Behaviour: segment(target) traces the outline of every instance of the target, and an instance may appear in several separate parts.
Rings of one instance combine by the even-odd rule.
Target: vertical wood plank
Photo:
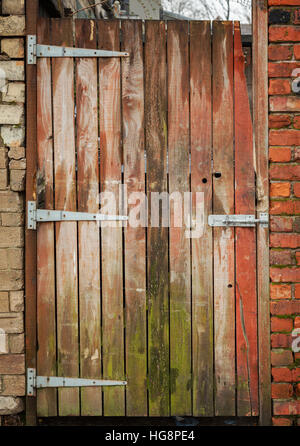
[[[257,304],[256,281],[256,228],[236,228],[235,232],[236,256],[236,323],[237,401],[237,416],[258,416],[258,365],[257,342]],[[234,109],[235,129],[235,214],[255,214],[255,180],[253,146],[253,136],[252,123],[245,72],[245,60],[242,47],[240,27],[239,22],[235,22],[234,27],[234,81],[235,103]]]
[[[36,337],[37,329],[37,299],[36,291],[37,251],[36,231],[25,229],[25,293],[26,297],[25,302],[26,362],[26,368],[36,368],[36,357],[37,341]],[[26,159],[27,163],[26,176],[26,202],[36,200],[36,187],[35,187],[37,163],[37,95],[36,87],[37,77],[36,65],[30,65],[26,64]],[[26,35],[35,35],[37,32],[38,0],[26,0]],[[26,399],[26,425],[36,425],[36,398],[27,396]]]
[[[171,415],[191,415],[191,390],[192,386],[191,379],[191,273],[190,250],[190,240],[186,235],[186,228],[183,223],[182,227],[174,227],[174,221],[175,213],[174,206],[170,203],[170,329],[170,353]],[[168,142],[169,164],[169,193],[180,193],[184,199],[184,193],[190,191],[189,176],[189,62],[188,39],[188,22],[168,22],[167,44],[168,52]]]
[[[197,192],[203,192],[204,208],[204,233],[198,238],[192,238],[192,320],[193,352],[193,415],[212,417],[214,412],[213,405],[213,274],[212,229],[207,223],[208,215],[212,214],[212,176],[211,167],[212,145],[212,114],[211,109],[212,105],[211,66],[211,31],[210,22],[194,22],[190,23],[190,73],[191,155],[191,190],[193,194],[193,201]],[[193,219],[196,217],[194,200],[193,206]]]
[[[49,222],[37,226],[37,334],[39,347],[37,353],[37,374],[44,376],[57,376],[56,357],[56,309],[55,286],[55,256],[54,223]],[[37,191],[37,207],[43,209],[53,209],[54,202],[53,173],[53,143],[52,110],[51,65],[51,60],[46,58],[37,59],[37,148],[38,152]],[[37,416],[57,416],[57,389],[40,389],[37,393]],[[50,43],[50,21],[46,19],[39,19],[37,39],[42,43]]]
[[[98,224],[94,222],[78,222],[79,270],[79,303],[80,325],[80,373],[82,378],[101,378],[101,322],[100,293],[100,232]],[[97,82],[97,60],[89,58],[76,59],[76,95],[77,117],[76,129],[77,133],[78,186],[78,211],[95,213],[99,211],[99,177],[98,154],[98,121]],[[81,388],[81,416],[98,416],[102,414],[102,388]],[[75,22],[75,43],[77,47],[96,48],[96,31],[95,22],[82,19]]]
[[[126,373],[127,377],[126,396],[126,416],[147,416],[147,339],[146,306],[146,232],[144,227],[135,228],[127,226],[125,233],[125,297],[126,319]],[[142,22],[126,20],[122,22],[123,50],[129,52],[130,58],[122,58],[122,100],[124,171],[124,183],[127,187],[128,197],[132,193],[145,193],[144,125],[144,88]]]
[[[232,22],[214,21],[213,26],[213,165],[214,169],[213,188],[213,208],[214,214],[234,214],[234,197],[233,130],[233,29]],[[234,228],[214,228],[214,331],[215,353],[215,416],[235,416],[235,284],[234,265],[235,261],[234,248]]]
[[[78,336],[78,288],[77,265],[77,222],[62,222],[56,224],[56,266],[57,288],[57,338],[58,360],[58,376],[78,377],[79,367]],[[72,211],[76,210],[75,144],[74,111],[74,67],[72,58],[52,58],[53,95],[54,150],[55,184],[55,209]],[[79,388],[68,388],[59,390],[59,416],[79,415]],[[72,21],[68,19],[53,19],[51,23],[52,27],[52,44],[73,46],[72,30]]]
[[[103,324],[102,328],[103,344],[103,379],[124,380],[124,325],[123,302],[123,288],[122,229],[118,223],[115,227],[103,227],[101,231],[102,247],[102,304]],[[122,156],[121,143],[120,58],[99,58],[99,67],[100,121],[100,172],[101,192],[112,192],[118,203],[119,186],[122,180],[121,175]],[[98,21],[99,49],[120,51],[119,21]],[[104,416],[125,416],[125,393],[122,387],[104,388]]]
[[[168,293],[169,289],[168,268],[168,229],[163,227],[153,227],[149,224],[147,236],[148,305],[148,364],[149,416],[166,416],[170,415],[169,400],[169,308]],[[167,100],[166,55],[166,35],[164,22],[146,21],[145,26],[145,116],[146,138],[147,168],[147,191],[148,201],[151,200],[151,192],[167,192]]]
[[[257,201],[257,213],[269,212],[268,151],[268,73],[266,68],[268,63],[268,9],[267,2],[258,0],[253,3],[253,108],[256,166],[256,179],[257,189],[256,193]],[[258,326],[259,348],[259,395],[260,425],[271,425],[271,390],[270,327],[269,282],[269,230],[260,226],[257,229],[257,266],[258,276],[257,280],[258,292]]]

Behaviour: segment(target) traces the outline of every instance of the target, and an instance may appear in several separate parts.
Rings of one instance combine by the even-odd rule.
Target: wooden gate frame
[[[257,213],[269,212],[268,144],[268,23],[267,0],[253,0],[252,4],[253,20],[253,53],[254,127],[256,166],[257,196]],[[266,426],[271,424],[271,390],[270,337],[269,282],[269,233],[258,225],[257,234],[258,305],[258,339],[264,341],[259,343],[259,358],[263,358],[259,363],[259,399],[260,425]],[[36,275],[37,262],[36,253],[36,231],[25,230],[25,325],[26,347],[26,368],[36,368],[37,337],[36,332],[37,328],[36,287],[37,280]],[[27,161],[26,184],[26,201],[36,201],[36,196],[37,136],[37,74],[36,65],[26,65],[26,155]],[[26,0],[26,35],[37,35],[38,0]],[[26,425],[36,425],[36,398],[26,397]]]

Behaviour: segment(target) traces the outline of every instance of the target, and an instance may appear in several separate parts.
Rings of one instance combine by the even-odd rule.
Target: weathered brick
[[[300,58],[300,45],[294,45],[294,53],[295,59],[299,60]]]
[[[270,145],[286,146],[287,145],[299,145],[300,143],[300,131],[299,131],[295,129],[290,129],[286,130],[270,130],[269,135],[269,141]]]
[[[273,265],[290,265],[293,263],[292,260],[291,252],[289,251],[281,251],[271,250],[270,255],[270,264]]]
[[[24,374],[25,370],[25,358],[23,354],[10,354],[8,355],[1,355],[0,358],[0,374],[15,375]]]
[[[21,248],[10,248],[8,249],[4,248],[0,248],[0,268],[1,270],[8,269],[22,269],[23,267],[23,249]]]
[[[25,345],[24,334],[15,334],[17,335],[12,334],[10,335],[9,336],[9,347],[10,353],[18,354],[23,353],[24,353]]]
[[[272,317],[271,320],[271,331],[274,332],[291,332],[293,329],[293,319],[289,319],[285,318],[284,319],[276,317]]]
[[[300,109],[300,98],[295,96],[274,96],[270,98],[270,110],[274,112],[292,112],[299,111]]]
[[[293,363],[293,356],[291,351],[289,350],[276,349],[271,351],[271,362],[273,366],[282,366],[289,365]]]
[[[22,247],[24,244],[24,232],[22,228],[18,227],[0,227],[0,248],[18,247]]]
[[[294,369],[293,368],[292,373],[293,381],[298,382],[296,381],[300,381],[300,368],[298,367]]]
[[[296,316],[298,317],[295,317],[294,324],[294,328],[300,328],[300,316]]]
[[[8,292],[0,292],[0,311],[1,313],[5,313],[9,312],[9,297]]]
[[[270,290],[271,298],[274,299],[290,299],[291,297],[291,286],[286,284],[271,284],[270,286]]]
[[[270,6],[280,6],[284,5],[291,6],[299,6],[299,0],[268,0],[269,7]]]
[[[0,169],[0,190],[5,190],[7,188],[8,182],[8,170],[6,169]]]
[[[8,159],[7,150],[4,148],[0,148],[0,168],[2,169],[6,169],[8,165]]]
[[[272,162],[288,162],[291,160],[291,156],[292,152],[290,147],[270,147],[269,152],[269,160]]]
[[[5,38],[1,40],[1,51],[2,53],[6,53],[10,58],[15,59],[20,58],[24,58],[24,39],[22,38]]]
[[[277,8],[275,9],[271,9],[269,12],[269,24],[288,24],[291,20],[291,13],[289,10]]]
[[[271,200],[270,205],[270,214],[273,215],[278,215],[282,214],[287,215],[293,215],[300,214],[300,201],[298,200],[281,201]]]
[[[24,214],[22,213],[4,213],[1,215],[2,225],[3,226],[10,226],[8,227],[15,226],[23,226],[24,222]]]
[[[294,314],[300,314],[300,301],[295,301],[291,300],[293,301],[285,301],[271,302],[271,314],[276,315],[285,315],[283,316]]]
[[[269,60],[275,61],[282,60],[288,60],[292,59],[293,55],[293,46],[289,45],[269,45],[269,50],[268,52]]]
[[[274,417],[273,416],[272,421],[273,426],[291,426],[293,422],[292,419],[280,417]]]
[[[20,124],[23,122],[24,114],[24,109],[23,105],[14,105],[0,104],[0,124]]]
[[[1,381],[2,381],[0,394],[4,396],[24,396],[25,394],[25,376],[19,375],[3,375]]]
[[[270,268],[270,276],[272,281],[275,282],[300,282],[300,268],[295,267],[293,268],[279,268],[274,267]]]
[[[11,291],[10,294],[10,310],[13,312],[20,312],[24,311],[24,292],[22,291]]]
[[[4,415],[15,414],[23,412],[24,408],[24,404],[22,399],[20,397],[4,396],[0,396],[0,415]]]
[[[295,232],[300,233],[300,217],[295,217],[293,223],[293,232]]]
[[[22,333],[24,332],[24,328],[23,313],[11,312],[9,313],[0,313],[0,329],[4,330],[6,334],[12,333],[17,334]]]
[[[280,26],[274,25],[269,27],[269,40],[272,42],[299,41],[300,41],[300,27],[294,26]]]
[[[15,192],[11,191],[0,191],[0,212],[19,212],[23,210],[24,203],[23,202],[23,197],[19,194]]]
[[[293,187],[294,195],[299,198],[300,196],[300,183],[294,183]]]
[[[274,415],[296,415],[300,414],[300,401],[290,400],[291,401],[286,401],[282,402],[274,401],[273,405],[273,409]]]
[[[300,284],[295,284],[295,299],[300,299]]]
[[[24,288],[24,282],[23,271],[19,270],[0,270],[0,290],[3,291],[16,290],[20,290]]]
[[[271,233],[270,238],[270,246],[274,248],[291,248],[295,249],[300,247],[300,235],[298,234],[284,234],[286,233],[279,234],[275,233]]]
[[[25,181],[26,171],[24,170],[16,170],[12,169],[11,171],[10,169],[10,184],[11,190],[16,191],[23,191],[25,188]]]
[[[16,160],[12,159],[9,163],[9,168],[12,169],[18,170],[22,170],[26,169],[26,159]]]
[[[293,180],[295,181],[300,180],[300,165],[291,165],[293,164],[286,165],[273,164],[270,168],[270,178],[276,180]]]
[[[291,335],[283,334],[279,334],[275,333],[271,335],[271,342],[272,348],[291,348],[292,344],[292,339]]]
[[[1,73],[4,73],[6,81],[23,81],[25,77],[24,66],[24,61],[22,60],[11,60],[9,61],[0,61],[0,67]],[[1,21],[1,16],[0,19]]]
[[[13,126],[1,126],[0,131],[1,133],[1,137],[3,141],[5,146],[14,147],[21,146],[24,144],[25,134],[25,128],[21,126],[17,127]]]
[[[25,13],[25,0],[2,0],[2,14],[19,14],[21,15]]]
[[[281,78],[286,77],[290,78],[291,77],[293,72],[296,68],[300,68],[300,62],[279,62],[281,63],[275,62],[269,62],[268,67],[269,77],[277,77]]]
[[[292,382],[292,375],[291,370],[285,367],[277,368],[272,367],[272,374],[274,382]]]
[[[270,197],[289,197],[290,195],[290,190],[291,186],[290,183],[271,183],[270,188]]]
[[[13,147],[9,149],[8,156],[10,159],[19,160],[25,157],[25,148],[23,147]]]
[[[0,17],[0,35],[3,36],[23,36],[25,33],[25,16],[11,15],[9,16]]]
[[[290,126],[292,122],[292,120],[291,116],[287,115],[280,115],[274,114],[269,116],[269,128],[279,129]]]
[[[2,100],[5,102],[13,102],[24,103],[25,101],[25,85],[24,83],[10,82],[7,86],[7,88],[5,92],[3,92],[2,96]]]
[[[270,219],[270,227],[272,232],[292,232],[293,226],[293,219],[289,217],[285,217],[273,216]]]
[[[283,383],[273,383],[272,386],[272,398],[279,399],[288,399],[292,397],[293,393],[293,388],[291,384]]]
[[[284,79],[270,79],[269,84],[269,94],[272,95],[283,95],[290,94],[291,92],[291,85],[290,80]],[[270,119],[272,118],[272,114],[269,118]],[[271,98],[269,99],[273,99],[275,98]]]
[[[294,119],[293,124],[294,128],[299,129],[300,129],[300,116],[298,115],[299,116],[295,116]]]

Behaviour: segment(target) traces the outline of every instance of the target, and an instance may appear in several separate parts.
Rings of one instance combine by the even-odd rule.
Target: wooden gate
[[[244,68],[244,61],[239,24],[230,22],[208,22],[174,22],[108,21],[41,19],[38,26],[38,43],[130,52],[130,58],[39,58],[37,62],[37,119],[38,165],[36,198],[38,208],[86,212],[99,212],[99,192],[113,192],[118,196],[120,183],[127,185],[127,192],[146,192],[149,200],[152,192],[204,192],[204,232],[203,237],[188,239],[185,227],[105,227],[99,228],[96,222],[51,222],[39,224],[37,236],[37,375],[127,380],[127,387],[38,389],[37,394],[38,416],[104,415],[109,416],[257,416],[259,411],[258,390],[258,372],[256,228],[210,227],[207,223],[208,215],[256,214],[252,124]],[[171,223],[175,212],[171,206]]]

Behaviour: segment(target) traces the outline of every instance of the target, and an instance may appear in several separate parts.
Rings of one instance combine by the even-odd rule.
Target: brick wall
[[[271,256],[271,341],[273,420],[274,425],[300,425],[300,354],[292,351],[292,331],[296,328],[300,328],[300,130],[300,95],[293,94],[291,89],[292,73],[295,68],[300,68],[300,0],[269,0],[269,137],[270,177],[271,181],[270,194],[271,232],[270,236]]]
[[[24,43],[25,23],[24,0],[3,0],[0,4],[0,43],[1,47],[0,64],[0,89],[1,93],[0,110],[0,424],[6,424],[11,423],[12,417],[6,416],[22,412],[24,405],[22,397],[25,393],[24,336],[24,320],[23,316],[24,304],[24,217],[23,213],[24,205],[24,185],[26,164],[24,142],[25,133],[24,120],[25,87],[24,78]]]

